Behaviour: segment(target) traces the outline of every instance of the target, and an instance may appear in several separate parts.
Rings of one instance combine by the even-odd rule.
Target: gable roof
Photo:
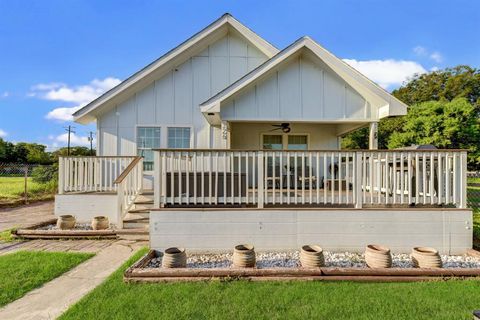
[[[142,89],[151,83],[158,75],[158,74],[174,67],[198,45],[205,42],[211,41],[228,30],[228,28],[233,28],[254,45],[269,58],[278,53],[278,49],[255,33],[237,20],[227,12],[218,19],[179,45],[131,76],[126,79],[119,84],[74,113],[74,121],[84,124],[94,121],[96,117],[94,113],[99,110],[107,109],[120,102],[134,92]]]
[[[302,37],[293,43],[273,57],[235,82],[207,100],[200,105],[202,111],[210,122],[218,123],[221,103],[242,90],[279,65],[293,55],[306,48],[319,58],[353,88],[374,106],[378,108],[378,117],[381,118],[390,116],[405,115],[407,111],[408,106],[399,100],[362,74],[342,60],[332,54],[309,37]]]

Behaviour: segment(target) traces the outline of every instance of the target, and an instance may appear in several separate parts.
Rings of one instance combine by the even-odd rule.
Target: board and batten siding
[[[305,55],[301,55],[272,70],[266,75],[255,83],[243,89],[237,94],[223,103],[221,110],[221,119],[232,121],[243,121],[255,119],[257,121],[323,121],[350,120],[362,120],[371,121],[374,114],[370,109],[370,105],[362,96],[331,70],[323,62],[314,60]]]
[[[136,155],[136,126],[161,126],[162,147],[166,147],[167,126],[184,126],[192,128],[192,148],[220,148],[221,132],[219,128],[210,127],[199,109],[201,103],[264,62],[267,58],[263,53],[251,44],[236,34],[230,33],[209,46],[199,53],[194,55],[142,90],[133,95],[127,100],[97,118],[98,155]]]
[[[319,244],[327,251],[344,251],[363,252],[367,244],[381,244],[387,246],[395,253],[410,253],[414,246],[428,246],[436,248],[443,254],[463,254],[472,247],[472,211],[463,209],[347,209],[291,209],[285,210],[263,209],[239,209],[209,210],[175,209],[150,212],[150,248],[162,250],[172,246],[184,247],[189,251],[209,252],[216,251],[231,251],[235,245],[242,243],[252,243],[257,251],[276,250],[297,250],[305,244]]]

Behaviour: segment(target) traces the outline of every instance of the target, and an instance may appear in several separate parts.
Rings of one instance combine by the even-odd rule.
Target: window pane
[[[291,150],[306,150],[308,149],[307,140],[307,136],[299,135],[289,135],[288,138],[288,149]]]
[[[157,127],[137,127],[137,155],[144,157],[144,170],[149,171],[153,170],[153,162],[154,154],[151,149],[156,148],[161,148],[160,141],[161,128]]]
[[[263,138],[263,149],[274,150],[281,150],[283,147],[282,140],[282,136],[280,135],[264,135]]]
[[[171,127],[169,128],[168,129],[168,138],[167,140],[168,144],[168,148],[190,148],[190,128],[175,127]]]

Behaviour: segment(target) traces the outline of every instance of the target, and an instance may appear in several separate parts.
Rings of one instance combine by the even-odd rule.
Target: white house
[[[472,212],[466,208],[466,152],[459,150],[377,150],[377,124],[381,118],[406,115],[407,106],[308,37],[302,37],[283,50],[279,50],[226,13],[207,27],[75,113],[75,121],[82,124],[97,122],[97,157],[65,157],[60,160],[59,193],[56,198],[56,214],[72,213],[82,220],[98,214],[107,215],[121,228],[138,232],[148,227],[152,248],[179,245],[196,250],[219,250],[232,247],[236,242],[253,242],[260,249],[287,249],[314,242],[333,249],[362,250],[366,243],[379,242],[388,245],[395,251],[408,251],[413,245],[432,245],[445,252],[462,252],[471,247]],[[347,133],[363,127],[370,127],[369,150],[340,150],[340,138]]]

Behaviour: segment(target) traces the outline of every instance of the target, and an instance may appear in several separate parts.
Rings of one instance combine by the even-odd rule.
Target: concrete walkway
[[[136,251],[141,247],[147,245],[143,242],[139,242],[123,240],[119,240],[98,252],[95,256],[61,276],[47,283],[43,286],[28,293],[23,297],[7,305],[0,309],[0,319],[54,319],[58,317],[71,306],[96,287],[118,268]]]
[[[0,231],[16,227],[27,227],[33,224],[42,222],[54,218],[54,201],[45,201],[11,208],[0,208]]]

